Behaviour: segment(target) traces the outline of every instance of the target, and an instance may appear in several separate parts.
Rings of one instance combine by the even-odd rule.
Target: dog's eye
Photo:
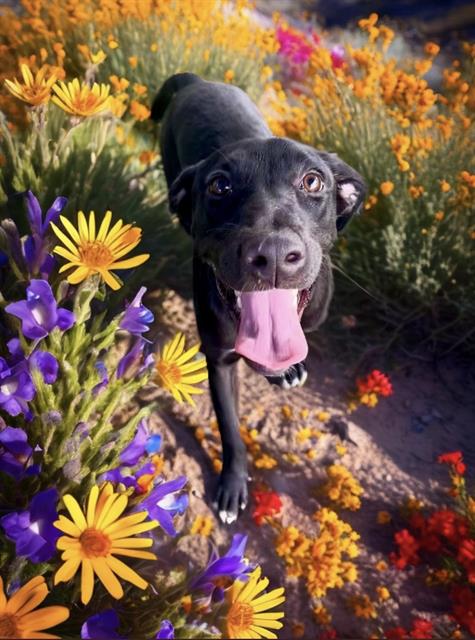
[[[323,180],[319,174],[313,171],[308,173],[304,176],[299,187],[308,193],[314,194],[322,190],[324,186]]]
[[[208,185],[208,190],[211,194],[219,196],[224,196],[231,192],[232,186],[230,180],[224,175],[219,175],[214,178]]]

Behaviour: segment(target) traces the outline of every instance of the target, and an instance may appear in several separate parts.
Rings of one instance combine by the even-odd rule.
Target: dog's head
[[[320,152],[308,146],[283,138],[245,140],[223,148],[182,172],[170,187],[169,196],[170,207],[193,238],[196,253],[214,268],[220,292],[241,317],[240,328],[246,329],[244,338],[249,344],[250,334],[263,335],[264,329],[260,319],[275,326],[285,323],[280,329],[266,331],[266,342],[281,342],[281,356],[262,354],[270,349],[260,342],[257,349],[261,364],[271,370],[293,363],[303,348],[300,339],[300,349],[288,333],[296,330],[293,316],[300,317],[311,296],[312,288],[319,274],[323,255],[330,251],[338,233],[360,209],[365,195],[365,186],[362,177],[334,154]],[[249,351],[237,343],[236,350]],[[296,309],[291,319],[290,307]],[[251,342],[256,356],[256,343]]]

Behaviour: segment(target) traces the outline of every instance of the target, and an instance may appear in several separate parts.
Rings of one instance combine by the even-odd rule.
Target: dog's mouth
[[[217,278],[218,290],[232,316],[236,319],[237,327],[237,335],[235,345],[235,350],[258,368],[261,373],[276,374],[305,359],[308,352],[308,346],[300,322],[301,317],[312,296],[313,285],[306,289],[269,289],[262,291],[237,291],[229,287]]]

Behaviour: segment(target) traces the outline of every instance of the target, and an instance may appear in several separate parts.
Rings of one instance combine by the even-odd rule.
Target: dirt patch
[[[473,433],[475,401],[473,368],[448,362],[442,368],[412,360],[389,371],[394,390],[392,397],[382,399],[374,410],[363,407],[347,415],[347,398],[354,381],[350,375],[351,367],[330,358],[311,353],[308,360],[309,378],[304,388],[287,391],[278,390],[240,362],[240,415],[249,430],[256,429],[261,451],[279,462],[274,469],[256,469],[250,458],[251,488],[262,481],[282,496],[282,524],[299,526],[308,535],[318,535],[318,524],[311,517],[320,506],[315,490],[325,477],[324,466],[338,461],[350,469],[364,488],[361,510],[354,512],[340,511],[341,516],[361,535],[361,554],[357,561],[359,572],[358,582],[344,589],[329,592],[324,601],[333,615],[333,625],[342,637],[366,639],[375,628],[349,614],[345,601],[350,593],[366,593],[374,600],[376,585],[387,585],[393,597],[381,607],[379,620],[383,625],[408,624],[413,615],[433,616],[444,610],[444,598],[424,587],[421,576],[413,569],[401,572],[391,568],[381,573],[374,566],[392,550],[392,536],[398,525],[398,509],[405,498],[413,495],[427,504],[444,503],[448,472],[435,462],[439,453],[462,449],[469,471],[475,469],[475,439]],[[253,522],[249,510],[231,527],[222,526],[210,508],[217,477],[205,448],[212,455],[218,441],[213,427],[214,415],[208,393],[198,397],[196,408],[174,404],[160,391],[162,410],[152,418],[163,436],[170,477],[186,473],[192,487],[191,504],[181,530],[186,533],[198,513],[213,518],[214,526],[211,541],[224,550],[233,533],[242,532],[249,534],[248,556],[261,564],[272,585],[287,587],[286,626],[280,637],[290,637],[294,623],[305,623],[305,637],[314,637],[320,628],[313,619],[308,596],[301,581],[286,577],[285,569],[274,549],[275,532],[268,526],[259,527]],[[180,329],[194,342],[197,338],[191,303],[170,292],[163,303],[163,321],[157,331],[158,340],[164,339]],[[190,565],[206,561],[210,543],[206,537],[184,535],[176,549],[181,560]],[[324,433],[327,427],[319,418],[323,410],[348,421],[350,437],[356,444],[344,443],[348,451],[342,456],[337,452],[338,436]],[[300,442],[296,434],[306,424],[323,432],[317,439]],[[387,525],[377,525],[376,515],[381,509],[395,514],[395,522]],[[195,435],[197,425],[205,431],[201,445]],[[291,417],[285,417],[282,405],[290,407]]]

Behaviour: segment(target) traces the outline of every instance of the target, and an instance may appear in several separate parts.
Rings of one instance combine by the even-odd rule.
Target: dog
[[[361,208],[366,192],[363,178],[335,154],[323,152],[290,139],[273,136],[258,109],[245,92],[233,85],[206,81],[191,73],[179,73],[165,80],[152,105],[151,118],[161,123],[159,137],[164,171],[169,189],[169,207],[193,240],[193,298],[198,329],[208,368],[210,392],[222,439],[223,463],[215,503],[222,523],[232,524],[246,506],[248,498],[246,450],[239,433],[236,363],[240,358],[272,383],[286,389],[303,384],[307,376],[304,362],[308,351],[304,333],[313,331],[325,320],[333,291],[332,269],[329,254],[338,234]]]

